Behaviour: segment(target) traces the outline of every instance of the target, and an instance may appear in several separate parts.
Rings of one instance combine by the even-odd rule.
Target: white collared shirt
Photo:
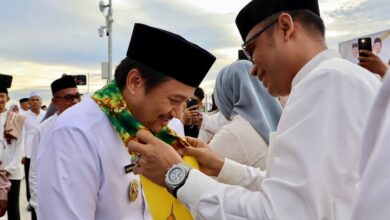
[[[152,219],[140,182],[140,176],[125,172],[125,166],[130,164],[130,159],[128,151],[120,137],[104,113],[92,99],[88,98],[69,108],[60,115],[40,141],[37,158],[38,208],[38,219],[43,220],[120,220],[147,220]],[[137,199],[132,203],[129,198],[129,188],[132,181],[137,181],[139,188]]]
[[[333,52],[329,50],[325,50],[313,58],[298,72],[293,81],[292,91],[279,123],[275,137],[271,143],[268,152],[266,175],[257,169],[226,160],[218,180],[229,185],[219,183],[196,170],[191,170],[185,185],[178,190],[178,198],[191,209],[193,215],[198,219],[254,219],[258,220],[267,219],[284,219],[315,220],[319,219],[338,220],[350,219],[352,205],[356,198],[357,192],[356,186],[359,178],[358,167],[362,135],[369,111],[380,84],[379,80],[366,70],[340,58]]]
[[[390,177],[389,173],[390,169],[390,162],[389,158],[390,152],[390,69],[389,69],[373,106],[365,132],[362,148],[362,154],[360,166],[361,182],[359,186],[360,191],[351,220],[378,220],[389,219],[390,213],[389,205],[390,203]]]
[[[24,145],[25,157],[30,158],[31,154],[31,146],[34,133],[36,128],[40,123],[44,116],[46,112],[47,111],[41,110],[40,111],[38,115],[33,112],[30,110],[28,111],[23,113],[23,116],[27,117],[24,125],[25,131],[25,137],[24,141],[25,141]]]
[[[29,175],[29,180],[28,178],[29,183],[30,193],[31,197],[29,201],[30,205],[33,206],[34,210],[38,213],[37,200],[37,166],[37,156],[39,149],[38,150],[39,143],[41,139],[47,132],[52,125],[58,117],[57,113],[56,113],[44,121],[40,124],[38,126],[35,130],[32,141],[31,146],[32,147],[31,152],[31,157]]]

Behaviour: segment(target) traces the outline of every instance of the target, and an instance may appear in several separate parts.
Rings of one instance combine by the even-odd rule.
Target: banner
[[[370,37],[371,39],[373,52],[381,58],[384,63],[388,63],[390,59],[390,29],[383,31],[363,36],[360,36],[356,38],[346,41],[339,43],[339,52],[343,58],[357,64],[358,62],[358,38],[366,37]]]

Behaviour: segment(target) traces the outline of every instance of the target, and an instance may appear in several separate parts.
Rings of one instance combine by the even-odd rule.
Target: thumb
[[[146,144],[152,141],[153,137],[154,137],[151,132],[145,129],[141,129],[136,133],[136,137],[139,142],[142,143]]]

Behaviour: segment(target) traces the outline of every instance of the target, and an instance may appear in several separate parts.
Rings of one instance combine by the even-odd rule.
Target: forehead
[[[74,94],[79,92],[78,89],[73,87],[74,88],[66,88],[59,91],[55,93],[55,95],[59,95],[61,96],[69,94]]]
[[[30,102],[32,100],[38,100],[42,99],[38,96],[33,96],[29,98]]]
[[[163,95],[166,96],[172,96],[185,98],[189,98],[194,95],[195,88],[178,81],[174,79],[169,79],[169,80],[162,83],[150,91],[150,93]]]
[[[0,93],[1,98],[2,97],[4,97],[8,96],[7,93]]]

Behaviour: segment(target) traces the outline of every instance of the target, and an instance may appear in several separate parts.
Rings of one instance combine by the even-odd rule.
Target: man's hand
[[[140,155],[140,159],[138,160],[136,168],[134,170],[134,174],[139,174],[144,176],[156,184],[165,187],[165,175],[169,168],[176,164],[182,162],[181,156],[177,153],[173,147],[167,144],[161,140],[153,136],[149,131],[143,130],[139,130],[136,135],[139,142],[133,141],[128,142],[128,151],[136,153]]]
[[[202,116],[198,109],[198,106],[196,105],[190,107],[185,109],[182,115],[181,120],[183,124],[188,125],[189,125],[201,122]]]
[[[198,139],[190,137],[186,137],[187,141],[192,147],[185,147],[183,150],[183,154],[187,155],[192,156],[198,160],[200,168],[201,171],[206,174],[210,176],[218,176],[222,168],[224,162],[224,158],[221,157],[217,154],[202,141]]]
[[[360,50],[360,53],[367,55],[365,56],[360,56],[358,57],[359,61],[359,65],[368,70],[371,72],[379,74],[381,77],[382,78],[384,77],[389,67],[387,64],[382,61],[380,57],[376,55],[372,52],[367,50]]]
[[[7,200],[0,200],[0,217],[4,216],[8,208],[8,204]]]

